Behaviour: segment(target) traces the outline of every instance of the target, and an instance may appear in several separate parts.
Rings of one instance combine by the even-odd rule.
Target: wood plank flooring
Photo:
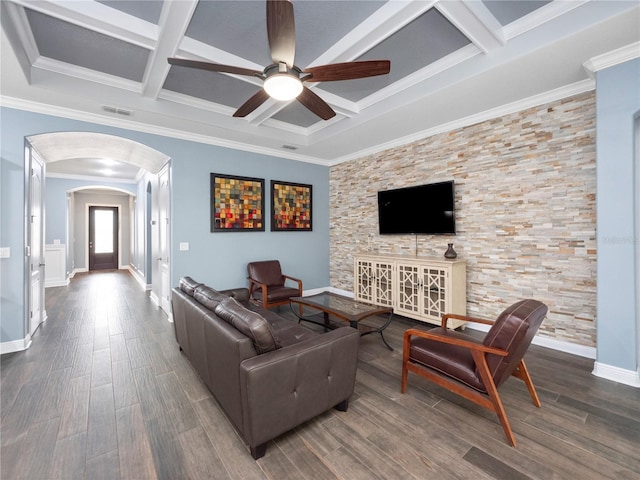
[[[543,405],[536,409],[522,383],[511,378],[500,391],[518,443],[518,448],[509,447],[495,415],[410,374],[408,393],[399,394],[402,333],[417,322],[396,317],[384,335],[395,350],[390,353],[377,334],[362,337],[356,389],[347,412],[330,411],[269,443],[266,456],[256,462],[175,343],[172,325],[126,271],[76,275],[69,286],[46,290],[47,321],[37,330],[29,350],[1,356],[1,386],[0,475],[2,479],[307,479],[516,479],[640,479],[640,390],[591,376],[593,361],[532,345],[526,360]],[[292,316],[284,307],[281,314]]]

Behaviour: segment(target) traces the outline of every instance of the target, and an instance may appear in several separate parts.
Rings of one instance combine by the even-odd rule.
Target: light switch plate
[[[0,258],[10,258],[10,247],[3,247],[1,248],[0,249]]]
[[[182,251],[188,251],[189,249],[189,243],[187,242],[180,242],[179,245],[179,250]]]

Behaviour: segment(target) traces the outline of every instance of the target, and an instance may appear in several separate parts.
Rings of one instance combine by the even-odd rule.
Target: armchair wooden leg
[[[484,384],[495,413],[496,413],[503,428],[505,435],[511,446],[516,447],[516,440],[511,428],[503,405],[500,398],[499,394],[489,370],[485,355],[481,352],[475,350],[471,352],[479,372]]]
[[[410,346],[410,335],[405,333],[403,344],[402,372],[401,377],[401,393],[405,393],[407,389],[408,373],[408,366]]]
[[[513,375],[522,380],[526,385],[531,397],[533,402],[536,407],[541,407],[541,403],[538,396],[527,368],[523,359],[520,363],[514,372]]]

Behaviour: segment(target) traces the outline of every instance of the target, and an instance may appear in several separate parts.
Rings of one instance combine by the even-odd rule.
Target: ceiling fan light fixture
[[[275,100],[285,101],[294,99],[303,91],[303,85],[299,78],[289,73],[277,73],[269,76],[265,79],[263,87],[267,94]]]

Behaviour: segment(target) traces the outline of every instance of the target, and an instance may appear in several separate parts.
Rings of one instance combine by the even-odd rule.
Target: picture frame
[[[264,179],[215,173],[210,173],[211,196],[210,201],[210,226],[211,232],[265,231],[264,200]]]
[[[271,231],[312,231],[312,185],[295,183],[275,180],[271,180]]]

